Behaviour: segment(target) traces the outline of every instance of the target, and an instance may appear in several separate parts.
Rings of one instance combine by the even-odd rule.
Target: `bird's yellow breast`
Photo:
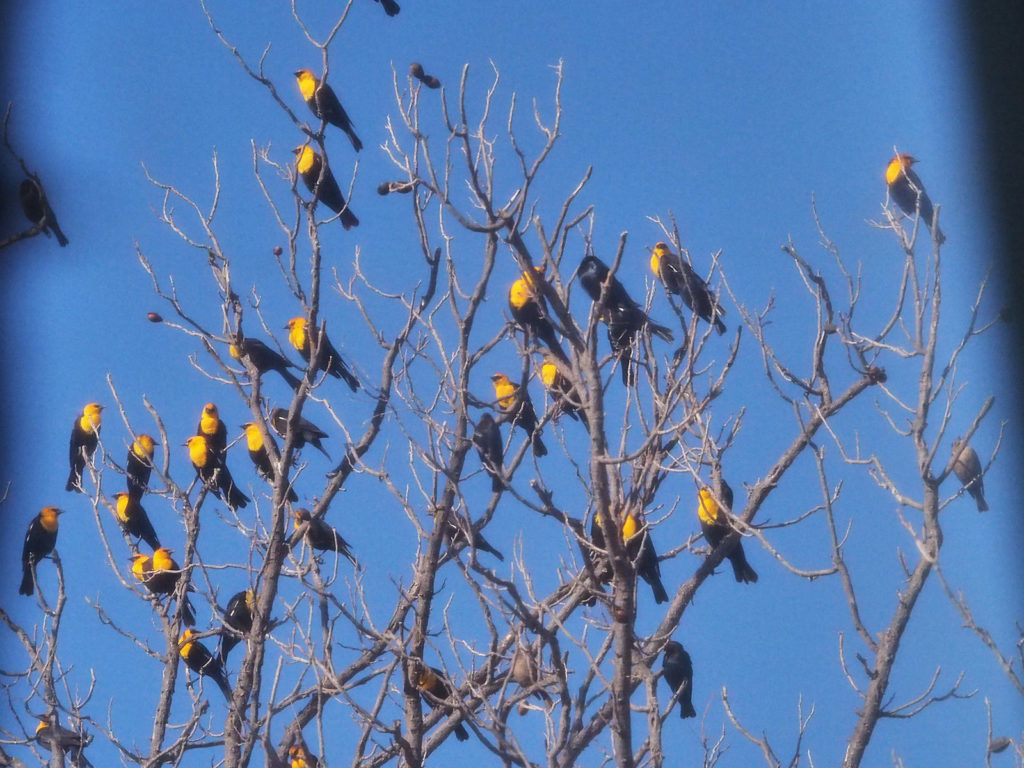
[[[83,413],[79,420],[80,426],[83,431],[90,434],[100,427],[102,417],[101,412],[103,407],[96,403],[91,403],[84,407]]]
[[[307,145],[301,148],[297,157],[296,166],[300,174],[305,174],[312,169],[316,161],[316,155],[312,148]]]
[[[298,85],[303,99],[307,101],[313,98],[317,85],[317,80],[309,70],[300,70],[296,76]]]
[[[186,442],[191,460],[194,465],[201,467],[205,467],[208,460],[208,445],[205,437],[198,435],[189,438]]]
[[[705,487],[699,490],[699,500],[698,515],[701,520],[709,524],[716,524],[718,521],[718,515],[719,507],[710,488]]]
[[[899,178],[903,171],[903,165],[901,159],[898,157],[894,157],[890,162],[886,170],[886,182],[891,185]]]
[[[59,526],[58,519],[58,509],[54,507],[46,507],[41,510],[40,517],[40,522],[44,529],[51,533],[57,532]]]
[[[635,516],[631,512],[623,522],[622,531],[624,542],[636,535],[639,529],[639,525]]]
[[[557,367],[554,363],[546,362],[542,365],[541,372],[542,381],[546,388],[550,389],[554,387],[559,375]]]
[[[289,341],[296,350],[300,350],[305,349],[307,345],[306,322],[304,318],[294,318],[288,323],[289,333]]]
[[[121,522],[125,523],[129,522],[129,517],[127,513],[127,509],[130,498],[128,494],[120,491],[119,493],[115,494],[116,502],[116,512]]]
[[[147,459],[152,459],[154,454],[155,446],[155,441],[149,434],[140,434],[133,444],[132,449],[133,453],[140,458]]]
[[[253,423],[249,423],[245,425],[245,432],[247,441],[248,449],[253,452],[260,451],[264,445],[262,436],[257,425]]]

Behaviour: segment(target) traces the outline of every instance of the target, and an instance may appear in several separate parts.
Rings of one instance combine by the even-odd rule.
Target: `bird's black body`
[[[289,371],[289,368],[297,368],[296,365],[258,339],[242,338],[235,346],[240,356],[246,357],[257,371],[262,375],[272,370],[278,373],[292,389],[297,391],[301,383],[301,379]]]
[[[480,418],[475,429],[472,439],[484,468],[487,473],[492,479],[492,492],[497,493],[504,488],[503,471],[503,448],[499,425],[489,413],[484,413]]]
[[[68,245],[69,241],[61,230],[54,213],[46,196],[39,183],[35,179],[27,178],[21,182],[19,189],[20,202],[25,215],[32,224],[48,235],[52,231],[61,247]]]
[[[693,671],[691,658],[680,643],[671,640],[665,646],[663,656],[663,670],[665,679],[672,690],[678,694],[679,709],[681,718],[697,717],[692,702],[692,687]]]
[[[293,438],[293,443],[295,450],[300,450],[308,443],[321,452],[330,461],[330,457],[322,445],[321,440],[328,437],[327,433],[322,430],[314,424],[299,416]],[[278,435],[284,439],[287,435],[288,425],[288,410],[281,408],[275,408],[271,415],[271,425]]]

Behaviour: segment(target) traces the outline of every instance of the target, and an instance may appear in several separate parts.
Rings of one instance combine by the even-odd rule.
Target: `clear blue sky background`
[[[374,187],[395,173],[381,149],[388,115],[398,123],[391,68],[404,89],[408,63],[418,59],[452,91],[468,62],[471,106],[478,109],[494,64],[502,73],[491,132],[501,148],[499,189],[511,192],[517,180],[502,128],[510,95],[519,95],[518,131],[528,147],[539,147],[528,113],[533,98],[550,121],[554,80],[550,65],[564,61],[562,138],[535,193],[547,218],[591,164],[595,174],[581,201],[595,206],[595,248],[610,260],[620,232],[629,232],[627,287],[639,297],[648,279],[646,248],[663,237],[647,217],[675,215],[685,245],[702,271],[718,249],[732,292],[752,310],[778,299],[772,339],[805,371],[811,304],[779,247],[791,236],[805,258],[836,278],[811,216],[812,194],[827,232],[850,264],[860,264],[866,290],[859,316],[865,333],[881,327],[870,309],[890,306],[903,263],[893,237],[866,224],[881,217],[884,168],[894,146],[914,154],[950,240],[944,250],[944,347],[948,352],[964,326],[976,287],[994,265],[971,95],[954,5],[896,2],[846,6],[728,3],[681,9],[679,3],[430,3],[408,0],[394,20],[369,0],[357,0],[331,51],[331,78],[363,141],[351,205],[363,223],[351,232],[325,227],[326,265],[347,278],[357,248],[368,275],[389,290],[406,290],[420,263],[407,200],[377,197]],[[104,377],[113,377],[136,431],[153,431],[141,403],[144,395],[158,408],[170,432],[172,470],[181,483],[192,474],[180,442],[193,432],[203,402],[216,400],[230,429],[249,419],[243,403],[188,364],[200,345],[144,318],[149,310],[171,313],[157,301],[135,254],[136,242],[163,276],[173,275],[190,313],[219,331],[220,307],[204,259],[156,220],[162,195],[146,181],[142,167],[208,206],[213,191],[212,155],[218,154],[223,187],[216,227],[240,295],[258,284],[273,329],[300,311],[280,284],[270,249],[284,242],[252,175],[252,142],[286,165],[302,135],[216,39],[196,3],[46,4],[9,9],[8,64],[0,90],[13,104],[11,142],[44,181],[70,247],[40,237],[7,250],[3,306],[10,434],[21,435],[0,480],[12,482],[2,516],[12,532],[0,584],[6,610],[29,627],[39,615],[33,601],[15,598],[22,530],[42,505],[65,507],[59,544],[72,595],[61,637],[61,656],[83,690],[93,669],[98,682],[90,713],[111,723],[127,742],[148,740],[157,665],[99,623],[84,598],[101,601],[116,620],[157,642],[147,605],[125,594],[104,559],[87,499],[63,491],[69,424],[86,401],[113,402]],[[752,542],[747,549],[762,581],[743,589],[724,571],[703,587],[677,633],[695,659],[695,703],[712,735],[720,729],[722,686],[746,727],[769,734],[780,755],[792,750],[798,698],[816,710],[804,745],[819,766],[839,763],[858,706],[837,662],[837,631],[854,642],[837,578],[808,583],[789,574]],[[911,722],[882,721],[868,760],[882,765],[893,751],[912,764],[979,765],[986,732],[985,697],[992,702],[996,734],[1012,732],[1024,719],[1019,699],[932,582],[907,635],[890,689],[897,702],[917,696],[938,666],[941,692],[965,669],[964,690],[979,690],[972,700],[939,704]],[[969,597],[977,619],[1009,648],[1019,612],[1019,495],[1007,469],[1021,463],[1009,444],[986,482],[992,512],[980,517],[966,498],[944,513],[946,576]],[[840,517],[853,525],[847,553],[873,631],[888,623],[900,584],[896,547],[915,555],[890,499],[863,472],[846,470]],[[415,535],[397,504],[374,479],[356,477],[330,513],[367,565],[366,587],[393,603],[393,579],[408,580]],[[761,477],[794,434],[789,411],[772,400],[747,334],[733,380],[714,410],[717,424],[746,404],[745,425],[725,471],[736,489]],[[265,70],[297,114],[307,115],[290,73],[321,62],[285,9],[220,3],[212,8],[220,27],[251,63],[271,43]],[[998,374],[1006,340],[997,329],[963,356],[953,434],[964,431],[988,394],[998,400],[974,442],[986,458],[1011,412],[1012,392]],[[550,587],[566,543],[550,521],[536,521],[506,498],[487,535],[509,554],[520,531],[537,582]],[[378,375],[381,350],[367,340],[355,309],[330,292],[322,305],[333,340],[370,380]],[[913,481],[912,455],[867,402],[839,426],[900,466],[893,473],[905,483]],[[817,503],[811,463],[802,462],[765,508],[763,521],[779,522]],[[792,562],[808,568],[828,567],[825,528],[813,525],[768,535]],[[679,497],[679,510],[656,531],[664,551],[697,530],[691,482],[663,489],[664,511]],[[209,507],[205,511],[201,549],[207,561],[245,557],[245,544]],[[701,755],[699,721],[672,718],[664,731],[671,762],[693,764]],[[514,262],[503,254],[479,340],[500,327]],[[586,505],[563,457],[550,456],[540,468],[565,505]],[[331,381],[323,386],[350,428],[358,432],[372,404]],[[150,496],[146,504],[159,532],[173,546],[184,544],[167,501]],[[476,394],[489,396],[489,370],[519,370],[514,349],[506,342],[477,374]],[[328,759],[346,761],[353,729],[339,704]],[[128,433],[111,408],[102,431],[107,447],[121,462]],[[328,133],[332,167],[346,181],[354,156],[343,136]],[[662,567],[669,591],[688,578],[700,561],[688,553]],[[761,757],[732,730],[727,765],[756,765]],[[471,277],[482,250],[480,240],[459,233],[455,248]],[[240,445],[228,460],[238,480],[262,492]],[[3,232],[23,228],[13,188],[3,191]],[[894,386],[909,398],[914,391],[914,368],[891,361]],[[221,603],[246,584],[240,571],[217,573]],[[437,93],[423,97],[431,136],[442,148]],[[452,742],[441,749],[448,759],[482,757],[481,749]],[[332,19],[311,7],[305,16],[315,36],[326,34]],[[642,587],[640,629],[653,628],[653,605]],[[96,765],[117,761],[100,737],[90,752]],[[287,205],[288,185],[267,172],[275,199]],[[581,428],[564,423],[567,444],[583,446]],[[265,388],[279,406],[288,392],[273,378]],[[983,299],[984,318],[999,310],[994,290]],[[391,454],[404,454],[404,437],[392,430]],[[310,474],[327,470],[322,458],[307,454]],[[308,417],[327,425],[327,412],[311,404]],[[333,428],[328,450],[341,455],[340,431]],[[190,233],[198,233],[187,209],[175,207]],[[51,567],[42,566],[42,585],[53,593]],[[123,569],[127,553],[115,539],[115,563]],[[577,294],[572,310],[583,318],[589,305]],[[484,504],[486,480],[469,481]],[[669,317],[661,296],[653,314]],[[214,722],[224,714],[213,693]]]

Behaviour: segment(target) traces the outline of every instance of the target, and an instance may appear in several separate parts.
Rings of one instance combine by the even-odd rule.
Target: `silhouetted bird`
[[[331,461],[330,457],[322,445],[321,440],[328,437],[327,433],[322,430],[314,424],[303,418],[298,417],[293,440],[294,450],[300,450],[308,443],[314,447]],[[288,409],[276,408],[271,413],[271,425],[280,437],[286,440],[288,428]]]
[[[663,660],[663,669],[665,680],[673,691],[678,693],[678,703],[681,718],[696,717],[696,712],[692,703],[692,684],[693,672],[691,658],[680,643],[670,640],[664,647]]]
[[[413,62],[410,66],[410,74],[421,82],[427,87],[433,89],[437,89],[441,87],[440,81],[435,77],[424,72],[422,65],[418,62]]]
[[[241,360],[244,356],[261,375],[273,370],[279,374],[293,390],[298,390],[301,382],[300,378],[289,372],[289,368],[299,368],[295,364],[257,339],[239,337],[236,344],[230,345],[229,352],[234,359]]]
[[[48,236],[51,229],[61,247],[68,245],[68,240],[60,229],[56,217],[40,184],[35,179],[27,178],[21,182],[19,190],[21,206],[25,215],[32,224]]]
[[[380,3],[388,16],[393,17],[397,15],[401,11],[399,4],[393,0],[376,0],[374,1]]]
[[[305,536],[311,548],[322,551],[333,551],[341,554],[347,558],[352,564],[358,568],[359,564],[350,550],[348,542],[332,527],[326,523],[319,517],[313,517],[308,509],[298,508],[293,513],[295,518],[294,527],[298,530],[303,524],[308,523]]]
[[[255,600],[255,593],[251,589],[238,592],[231,597],[224,612],[224,622],[228,627],[221,630],[218,651],[218,659],[222,665],[226,665],[227,655],[243,639],[238,633],[245,635],[251,630],[253,619],[253,607]]]
[[[594,302],[598,303],[604,290],[604,301],[599,307],[599,317],[607,324],[609,343],[620,365],[623,383],[628,386],[635,381],[630,365],[632,348],[638,335],[650,331],[667,341],[673,340],[672,330],[653,322],[642,308],[631,298],[617,278],[611,274],[606,264],[595,256],[589,255],[582,260],[578,270],[581,285]]]
[[[503,474],[503,445],[499,426],[488,412],[480,417],[473,435],[472,439],[484,468],[487,473],[492,479],[492,492],[496,493],[501,491],[504,487]]]

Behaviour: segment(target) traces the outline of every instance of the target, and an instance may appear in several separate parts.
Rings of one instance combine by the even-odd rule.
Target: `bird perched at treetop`
[[[903,153],[893,157],[886,169],[886,180],[890,196],[904,213],[911,217],[919,213],[921,219],[931,231],[936,242],[940,244],[945,241],[945,236],[935,221],[935,212],[931,201],[920,179],[912,167],[917,161],[913,156]]]

